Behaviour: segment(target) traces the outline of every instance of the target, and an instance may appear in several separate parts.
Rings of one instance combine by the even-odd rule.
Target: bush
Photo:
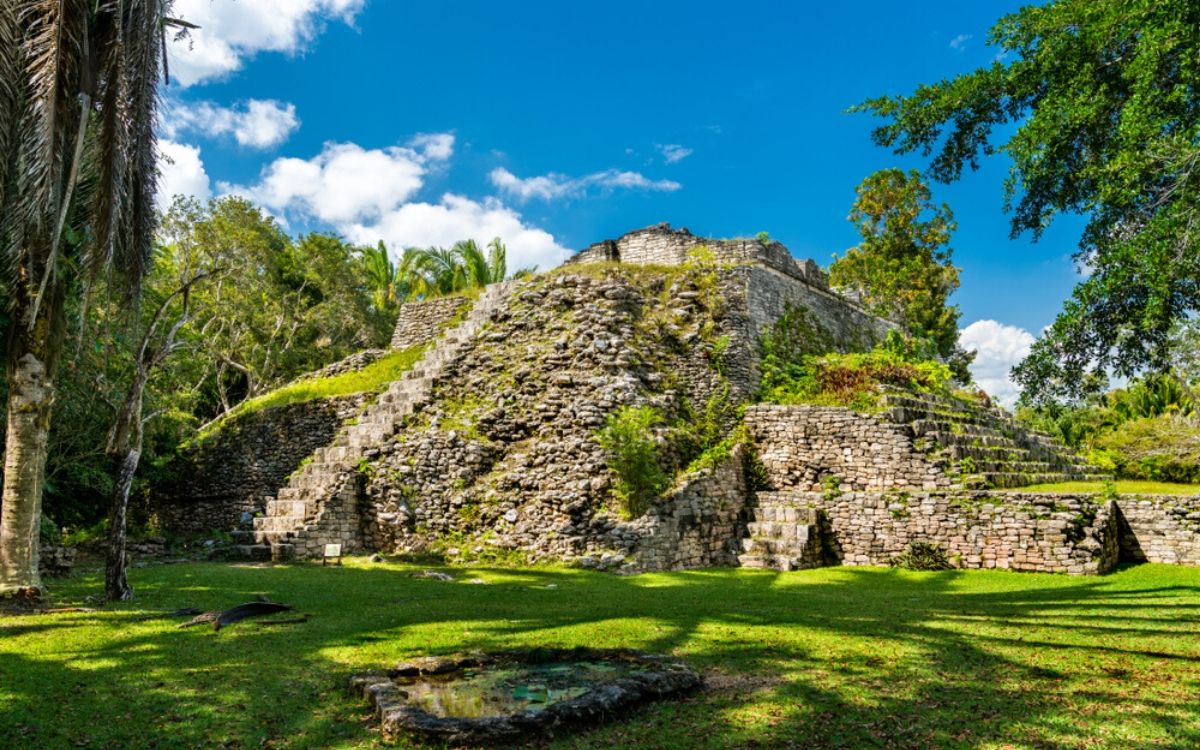
[[[939,571],[953,569],[944,551],[937,545],[924,542],[910,542],[902,553],[889,561],[889,566],[918,571]]]
[[[805,355],[798,366],[772,367],[770,362],[764,364],[762,400],[780,404],[807,403],[835,406],[847,406],[863,412],[878,408],[881,386],[891,386],[912,390],[946,391],[953,376],[949,367],[942,362],[920,358],[927,354],[921,346],[890,333],[888,339],[870,352],[861,353]]]
[[[1114,468],[1118,478],[1187,483],[1200,483],[1200,420],[1171,414],[1164,414],[1160,416],[1136,419],[1120,424],[1096,438],[1096,447]]]
[[[597,441],[608,454],[609,466],[616,475],[615,494],[620,502],[622,514],[629,519],[644,515],[652,503],[667,487],[669,480],[659,462],[659,451],[653,428],[663,422],[661,414],[651,407],[637,407],[625,406],[610,415],[605,425],[597,434]]]

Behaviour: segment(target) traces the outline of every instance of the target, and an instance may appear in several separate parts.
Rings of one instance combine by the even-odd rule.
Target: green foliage
[[[608,464],[616,476],[614,492],[620,504],[621,512],[628,518],[635,518],[645,514],[653,501],[668,487],[669,479],[660,464],[658,442],[653,428],[662,424],[663,416],[650,406],[638,407],[624,406],[609,416],[604,427],[596,435],[597,442],[608,453]]]
[[[202,205],[194,200],[178,199],[163,218],[161,235],[162,253],[155,270],[173,283],[182,267],[218,270],[220,275],[193,296],[192,320],[180,334],[188,346],[172,366],[180,378],[189,381],[197,399],[190,409],[202,422],[232,409],[239,401],[261,395],[297,377],[364,348],[381,347],[389,341],[394,317],[375,309],[360,250],[333,236],[316,233],[291,239],[267,216],[243,199],[228,196]]]
[[[781,404],[812,404],[850,407],[860,411],[872,411],[878,408],[882,386],[889,386],[907,389],[946,392],[953,375],[949,367],[939,361],[920,359],[923,353],[920,347],[915,348],[902,336],[891,331],[885,341],[870,352],[841,354],[833,353],[821,356],[803,355],[799,362],[788,362],[782,368],[774,362],[764,364],[763,388],[759,398],[763,401]]]
[[[404,251],[398,264],[394,269],[394,285],[400,300],[425,299],[472,290],[478,290],[490,284],[529,275],[532,269],[521,269],[510,275],[508,271],[506,247],[498,236],[489,242],[485,251],[472,239],[459,241],[449,248],[409,248]]]
[[[1083,453],[1093,465],[1104,471],[1115,473],[1119,478],[1187,482],[1200,480],[1200,413],[1195,392],[1176,374],[1153,373],[1130,382],[1126,387],[1093,396],[1085,402],[1067,405],[1054,402],[1019,406],[1016,416],[1022,423],[1050,434]]]
[[[1173,326],[1200,308],[1200,254],[1193,226],[1200,203],[1200,140],[1200,100],[1195,93],[1200,82],[1200,6],[1192,0],[1058,0],[1042,5],[1030,5],[998,20],[987,40],[1003,52],[990,66],[917,88],[911,95],[871,99],[858,107],[889,120],[873,132],[877,144],[932,156],[929,171],[937,181],[954,181],[986,155],[999,154],[1011,162],[1005,188],[1013,233],[1030,232],[1036,239],[1059,214],[1081,214],[1087,220],[1076,258],[1090,270],[1052,326],[1014,375],[1032,400],[1084,395],[1093,375],[1111,371],[1127,377],[1146,367],[1160,369],[1169,365]]]
[[[322,378],[309,378],[296,381],[258,397],[245,401],[222,418],[197,435],[198,442],[206,439],[231,420],[265,410],[318,399],[362,393],[381,392],[391,383],[399,379],[419,361],[424,354],[426,346],[415,346],[407,349],[390,352],[359,370]]]
[[[950,563],[944,550],[935,544],[924,542],[910,542],[903,552],[889,560],[889,566],[916,571],[936,571],[949,570],[953,567]]]
[[[899,322],[912,336],[933,341],[940,356],[965,355],[957,349],[959,309],[947,304],[948,297],[959,287],[959,269],[952,265],[949,239],[956,226],[949,206],[932,204],[930,191],[914,170],[884,169],[869,176],[857,187],[857,198],[848,217],[858,228],[862,241],[830,265],[830,282],[833,286],[857,290],[869,310],[883,317]]]
[[[1171,414],[1131,419],[1096,437],[1096,447],[1105,451],[1115,466],[1117,475],[1122,478],[1181,483],[1200,483],[1200,420]]]
[[[766,231],[762,231],[757,233],[755,237],[757,241],[765,244],[771,242],[771,237],[769,232]]]

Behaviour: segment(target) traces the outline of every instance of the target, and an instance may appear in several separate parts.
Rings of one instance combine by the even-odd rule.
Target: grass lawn
[[[1200,485],[1136,480],[1118,480],[1113,483],[1118,494],[1140,495],[1153,494],[1192,495],[1200,495]],[[1025,492],[1102,493],[1106,491],[1106,483],[1102,481],[1071,481],[1067,482],[1032,485],[1003,491]]]
[[[1095,579],[992,571],[913,573],[885,569],[835,568],[790,573],[721,569],[624,577],[558,568],[451,570],[456,582],[409,578],[415,567],[355,561],[340,569],[301,564],[272,567],[231,564],[158,565],[131,570],[137,600],[109,611],[0,617],[0,748],[368,748],[382,745],[362,703],[344,689],[348,673],[429,652],[529,645],[627,647],[677,654],[704,670],[707,687],[679,702],[654,704],[624,721],[554,741],[555,748],[1044,748],[1200,748],[1200,569],[1144,565]],[[258,591],[313,615],[307,623],[268,628],[244,621],[218,633],[206,628],[177,629],[177,620],[137,620],[143,613],[189,606],[219,608],[249,600]],[[60,604],[77,603],[102,587],[97,573],[54,586]]]

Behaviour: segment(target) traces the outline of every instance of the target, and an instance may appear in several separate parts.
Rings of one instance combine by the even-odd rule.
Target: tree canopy
[[[1036,239],[1058,214],[1080,214],[1088,219],[1075,258],[1090,274],[1079,283],[1058,318],[1014,374],[1032,399],[1079,395],[1088,384],[1103,381],[1087,375],[1111,370],[1123,375],[1169,366],[1172,330],[1177,322],[1200,309],[1200,253],[1196,247],[1200,172],[1200,5],[1190,0],[1056,0],[1043,6],[1030,6],[999,19],[987,38],[1003,52],[990,66],[919,88],[909,95],[873,98],[856,107],[890,121],[874,129],[874,141],[902,153],[914,151],[931,158],[928,173],[939,182],[958,180],[964,168],[976,169],[981,158],[999,153],[1012,160],[1004,191],[1013,236],[1028,232]]]
[[[856,188],[857,196],[848,219],[859,229],[862,241],[833,262],[830,268],[830,281],[834,286],[855,289],[869,309],[882,316],[900,322],[909,334],[932,341],[941,357],[951,357],[956,351],[959,312],[957,307],[947,305],[948,296],[959,286],[959,269],[952,265],[949,239],[956,226],[949,206],[933,204],[930,191],[916,171],[905,172],[899,169],[884,169],[869,176]]]

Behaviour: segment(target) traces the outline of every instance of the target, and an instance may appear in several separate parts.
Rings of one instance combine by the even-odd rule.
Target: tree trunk
[[[9,392],[7,402],[7,426],[2,500],[0,504],[0,596],[19,595],[40,596],[43,590],[38,568],[42,495],[49,429],[55,392],[54,381],[65,332],[63,280],[58,276],[47,289],[32,328],[26,321],[33,304],[21,288],[15,295],[8,348],[7,371]]]
[[[140,449],[132,448],[116,459],[116,476],[109,515],[109,535],[106,562],[106,598],[110,601],[125,601],[132,598],[133,591],[127,580],[126,521],[129,495],[140,458]]]

